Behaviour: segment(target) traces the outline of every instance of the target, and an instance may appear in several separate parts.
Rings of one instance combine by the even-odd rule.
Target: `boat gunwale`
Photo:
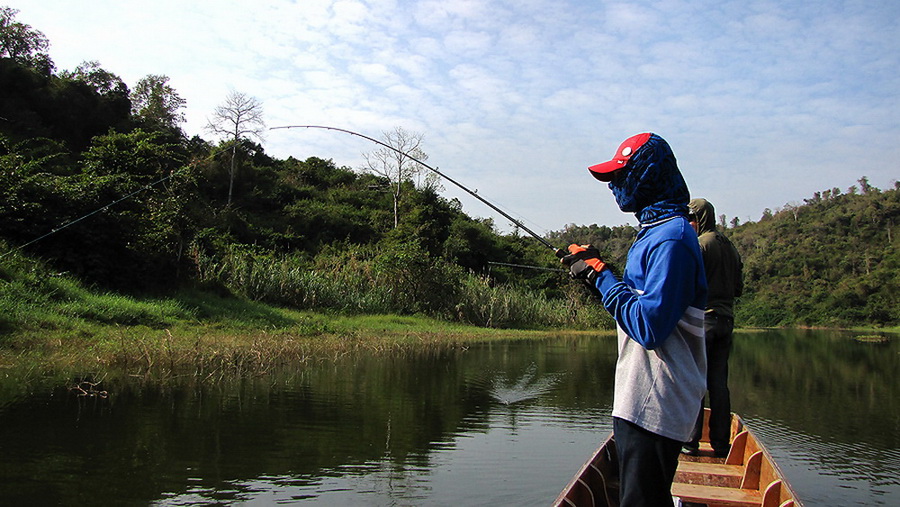
[[[618,497],[617,488],[611,492],[610,486],[604,478],[602,482],[605,489],[602,494],[601,503],[596,502],[597,492],[591,490],[589,476],[591,470],[618,468],[618,462],[611,463],[609,457],[615,453],[615,442],[612,431],[580,468],[557,497],[552,505],[561,507],[582,505],[569,497],[575,497],[578,487],[588,488],[592,499],[592,505],[618,505]],[[771,469],[774,479],[765,484],[760,483],[754,488],[728,487],[723,489],[758,491],[761,496],[760,505],[762,505],[767,488],[778,482],[780,488],[778,505],[789,505],[801,507],[802,504],[793,488],[787,480],[784,472],[752,429],[747,426],[738,414],[732,412],[732,441],[739,432],[746,432],[748,443],[752,448],[761,451],[761,457]],[[728,458],[712,458],[708,463],[719,465],[725,465],[726,460],[730,462],[736,459],[729,454]],[[732,463],[727,466],[741,467],[746,471],[747,464],[741,455],[741,463]],[[704,427],[703,441],[708,442],[708,428]],[[684,456],[679,456],[679,464],[689,462]],[[610,493],[615,493],[615,499],[609,500]],[[708,422],[708,408],[704,420]],[[722,487],[700,484],[704,487]],[[739,449],[743,455],[745,449]]]

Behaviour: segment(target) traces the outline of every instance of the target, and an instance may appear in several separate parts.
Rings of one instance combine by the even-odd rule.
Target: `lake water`
[[[102,384],[109,397],[78,397],[64,386],[38,387],[27,393],[0,382],[0,505],[272,505],[314,503],[337,505],[548,505],[611,429],[610,411],[615,347],[613,336],[590,336],[534,342],[499,343],[452,350],[429,350],[384,357],[353,356],[208,386],[188,378],[161,386],[134,381]],[[895,336],[887,344],[861,343],[846,333],[815,331],[739,332],[731,362],[732,406],[765,444],[806,506],[900,505],[900,340]]]

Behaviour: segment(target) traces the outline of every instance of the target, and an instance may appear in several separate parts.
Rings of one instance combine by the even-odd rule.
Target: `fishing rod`
[[[482,197],[475,191],[471,190],[455,180],[449,177],[437,169],[414,157],[384,142],[360,133],[345,129],[335,127],[316,125],[290,125],[286,126],[271,127],[270,130],[299,128],[314,129],[321,129],[341,132],[360,137],[367,140],[396,152],[410,159],[428,169],[466,192],[490,208],[495,211],[540,242],[541,244],[554,251],[555,255],[560,258],[567,254],[566,250],[559,249],[537,234],[513,217]]]

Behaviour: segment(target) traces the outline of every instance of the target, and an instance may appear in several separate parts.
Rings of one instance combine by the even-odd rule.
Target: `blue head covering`
[[[625,167],[615,173],[608,185],[622,211],[635,213],[641,224],[649,224],[672,216],[688,214],[689,190],[678,168],[674,154],[666,141],[656,134],[652,134],[647,142],[632,155]]]

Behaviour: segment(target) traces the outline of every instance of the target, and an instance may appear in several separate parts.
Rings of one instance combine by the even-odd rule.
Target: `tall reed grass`
[[[187,377],[206,382],[244,375],[261,375],[283,366],[359,352],[400,354],[410,344],[452,348],[473,340],[538,337],[547,328],[610,328],[600,305],[586,299],[575,285],[566,299],[550,300],[535,292],[507,285],[494,286],[490,278],[475,275],[437,259],[430,259],[413,246],[371,251],[336,248],[311,261],[235,250],[220,258],[204,258],[196,264],[201,281],[217,290],[179,290],[164,298],[137,298],[87,288],[76,278],[50,270],[43,262],[12,252],[0,259],[0,372],[21,380],[23,387],[52,373],[62,379],[84,379],[76,385],[92,389],[97,378],[118,374],[161,380]]]
[[[612,329],[613,321],[597,302],[591,301],[585,291],[576,286],[567,291],[565,299],[548,299],[538,292],[510,285],[494,285],[490,278],[465,271],[440,259],[430,258],[413,244],[385,249],[363,250],[351,247],[325,252],[312,262],[288,256],[281,257],[234,250],[217,259],[197,257],[201,280],[208,283],[220,283],[232,291],[254,300],[308,310],[332,310],[354,313],[375,313],[422,314],[480,326],[506,328],[566,327]]]

